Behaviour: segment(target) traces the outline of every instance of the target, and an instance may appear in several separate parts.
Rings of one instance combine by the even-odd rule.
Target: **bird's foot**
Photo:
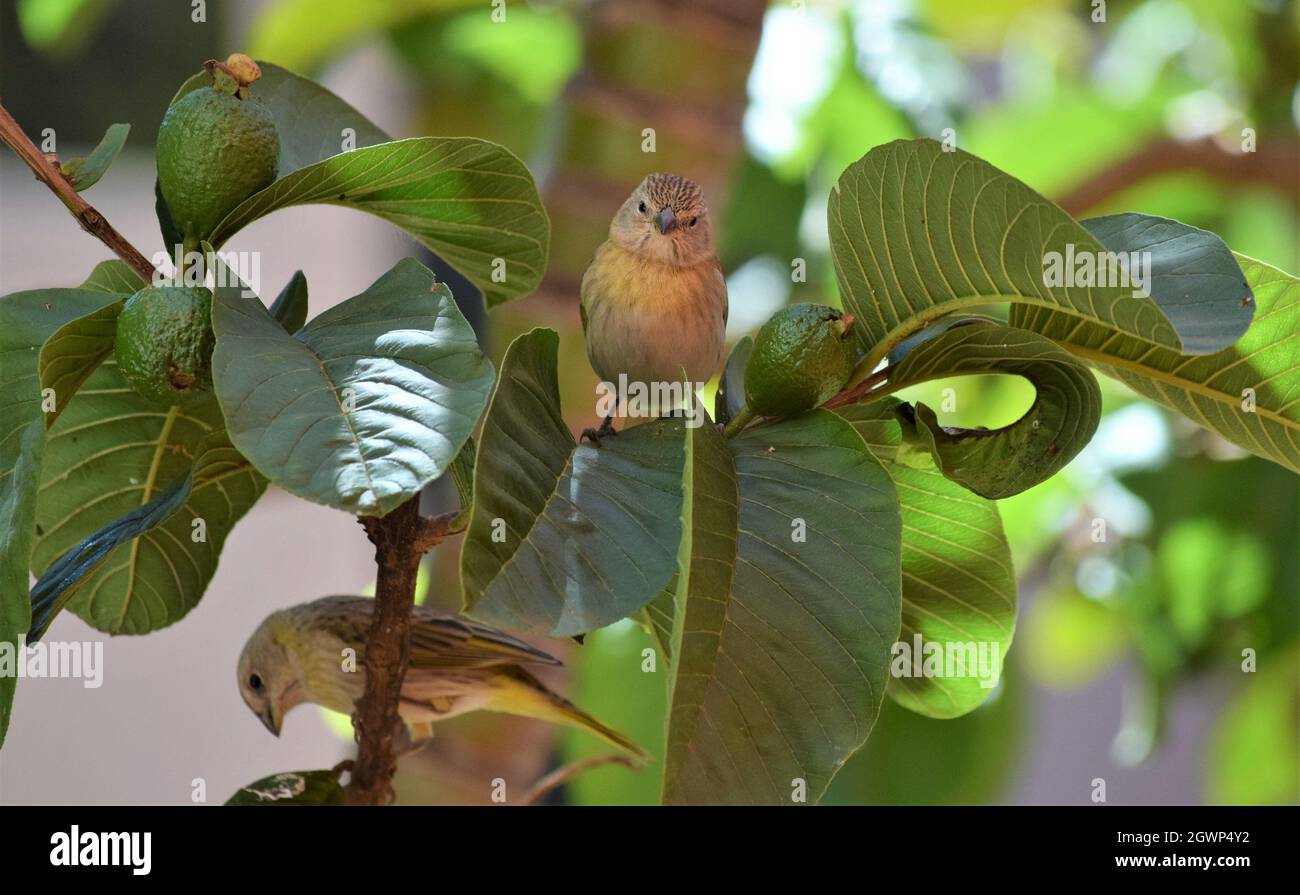
[[[613,426],[612,417],[607,417],[599,428],[587,428],[583,430],[580,440],[590,441],[595,448],[601,448],[602,438],[609,437],[619,435]]]

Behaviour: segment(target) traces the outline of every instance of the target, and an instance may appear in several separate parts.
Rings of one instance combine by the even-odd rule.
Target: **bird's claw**
[[[606,437],[611,437],[619,434],[608,419],[598,428],[587,428],[583,430],[580,441],[589,441],[595,448],[600,448],[602,439]]]

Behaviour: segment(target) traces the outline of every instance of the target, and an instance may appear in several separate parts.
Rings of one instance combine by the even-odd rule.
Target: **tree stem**
[[[0,140],[9,145],[34,173],[37,179],[45,183],[58,197],[84,230],[100,240],[147,282],[151,282],[155,272],[154,266],[95,209],[86,202],[64,176],[59,166],[44,155],[25,133],[4,107],[0,103]]]
[[[358,752],[347,791],[349,804],[384,805],[393,798],[391,780],[396,768],[395,739],[401,724],[399,709],[401,688],[409,661],[410,641],[410,620],[422,554],[465,527],[466,513],[453,512],[430,518],[420,516],[418,494],[383,517],[364,517],[360,520],[376,550],[375,554],[378,572],[374,607],[365,650],[366,685],[353,719],[358,741]]]
[[[349,804],[382,805],[392,800],[391,779],[397,767],[394,740],[400,721],[398,709],[402,683],[409,658],[410,620],[421,553],[414,545],[420,523],[418,494],[383,517],[366,517],[361,520],[374,547],[378,573],[374,607],[363,660],[366,673],[365,689],[353,719],[359,745],[358,754],[347,791]]]

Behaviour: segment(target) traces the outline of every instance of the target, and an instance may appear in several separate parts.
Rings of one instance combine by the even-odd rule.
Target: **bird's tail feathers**
[[[597,720],[560,695],[549,689],[530,673],[521,668],[513,667],[502,670],[510,682],[493,701],[489,708],[508,713],[586,730],[603,741],[626,753],[641,766],[648,765],[654,757],[631,739]]]

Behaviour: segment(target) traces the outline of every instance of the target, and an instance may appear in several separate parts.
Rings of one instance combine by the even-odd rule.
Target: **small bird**
[[[623,204],[611,222],[608,238],[597,250],[582,279],[580,307],[588,355],[593,369],[606,382],[617,383],[622,373],[630,383],[680,382],[683,367],[691,383],[705,383],[722,364],[728,304],[725,278],[715,250],[709,212],[699,185],[676,174],[654,173],[647,176]],[[588,429],[582,434],[598,445],[601,438],[614,433],[612,412],[598,429]]]
[[[523,665],[560,665],[556,658],[502,631],[468,619],[417,606],[412,609],[410,663],[402,685],[400,711],[402,721],[412,729],[411,741],[418,742],[432,735],[431,722],[478,710],[496,711],[584,729],[645,764],[651,756],[630,739],[604,725],[538,681]],[[238,682],[243,700],[273,734],[279,736],[285,713],[298,704],[312,703],[350,715],[365,686],[364,651],[374,600],[366,597],[330,596],[272,613],[263,621],[245,645],[238,663]]]

